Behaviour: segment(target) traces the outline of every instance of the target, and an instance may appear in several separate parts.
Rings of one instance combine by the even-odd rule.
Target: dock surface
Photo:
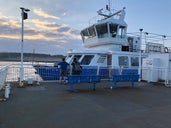
[[[102,82],[97,84],[96,91],[92,91],[91,85],[87,84],[75,85],[75,92],[70,92],[69,85],[60,84],[56,82],[44,82],[39,85],[27,86],[24,88],[18,88],[15,86],[11,86],[11,92],[10,99],[5,102],[0,102],[0,128],[167,128],[171,127],[171,89],[159,84],[142,83],[135,83],[135,88],[131,88],[129,83],[121,83],[117,89],[109,89],[112,83],[107,81]]]

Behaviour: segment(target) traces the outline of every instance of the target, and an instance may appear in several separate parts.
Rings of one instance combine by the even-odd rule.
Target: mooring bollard
[[[5,98],[9,99],[7,98],[9,98],[10,90],[10,83],[7,83],[6,87],[5,85]]]

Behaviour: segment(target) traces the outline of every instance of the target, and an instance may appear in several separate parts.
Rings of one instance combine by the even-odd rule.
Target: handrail
[[[0,90],[4,87],[5,83],[8,70],[8,67],[4,67],[0,69]]]

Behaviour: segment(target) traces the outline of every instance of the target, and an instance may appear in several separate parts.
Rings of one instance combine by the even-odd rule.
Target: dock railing
[[[155,67],[151,68],[153,67],[143,67],[142,70],[142,80],[144,80],[148,82],[152,82],[161,83],[168,87],[171,87],[171,69],[167,68],[157,67],[153,68]]]
[[[20,76],[20,65],[18,64],[12,64],[8,66],[8,70],[6,80],[6,82],[19,82]],[[24,80],[27,81],[28,79],[32,79],[34,81],[40,81],[42,80],[40,76],[37,74],[36,75],[36,71],[31,64],[28,64],[24,65]]]
[[[5,86],[6,78],[8,70],[8,67],[4,67],[0,69],[0,90]]]
[[[143,74],[140,74],[141,80],[148,82],[158,82],[163,84],[168,87],[170,86],[171,88],[171,69],[165,68],[156,68],[142,67],[142,71],[140,72]],[[116,74],[138,74],[138,67],[132,68],[123,67],[105,66],[97,66],[91,67],[87,66],[82,68],[88,71],[84,71],[85,73],[90,74],[94,74],[101,75],[103,80],[113,79],[112,78],[112,76]],[[12,65],[5,66],[1,66],[0,73],[0,87],[2,87],[5,81],[6,82],[18,82],[20,77],[20,65],[18,64],[10,64]],[[44,81],[40,75],[35,72],[37,72],[33,66],[34,65],[29,64],[25,64],[27,65],[24,65],[24,80],[26,81],[30,79],[31,79],[34,81],[42,82]],[[48,71],[43,73],[47,75],[48,76],[52,72]],[[56,78],[55,81],[58,80]],[[50,81],[54,81],[54,80],[50,80]],[[59,75],[58,73],[57,75]]]

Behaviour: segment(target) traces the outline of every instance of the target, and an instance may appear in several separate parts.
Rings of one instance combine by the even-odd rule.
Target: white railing
[[[10,65],[8,66],[8,70],[6,80],[6,82],[18,82],[20,77],[20,65],[18,64],[13,64],[15,65]],[[31,78],[32,79],[35,81],[40,81],[42,80],[40,76],[34,72],[36,72],[36,71],[33,67],[32,65],[28,64],[26,65],[24,65],[24,80],[26,80],[26,81]]]
[[[0,69],[0,90],[4,87],[6,80],[7,73],[8,69],[8,67],[4,67]]]
[[[142,70],[141,79],[148,82],[159,82],[163,84],[168,87],[170,86],[171,88],[171,69],[161,68],[151,68],[143,67]],[[20,65],[15,64],[13,65],[5,66],[1,66],[0,73],[0,89],[1,89],[5,82],[18,82],[20,77]],[[108,78],[107,79],[112,77],[112,75],[117,74],[128,73],[130,72],[130,68],[128,68],[120,67],[106,66],[108,67],[96,66],[94,67],[98,68],[91,73],[94,73],[99,74],[104,76],[104,79]],[[24,65],[24,80],[26,80],[26,81],[31,78],[34,81],[43,81],[39,74],[36,74],[36,70],[34,69],[32,65],[28,64],[29,65]],[[92,67],[86,66],[86,70],[87,69],[91,72]],[[44,73],[50,76],[49,71],[45,72]],[[135,71],[136,70],[138,70],[138,68],[131,68],[132,69]],[[129,71],[126,71],[127,70]]]
[[[142,70],[142,80],[144,80],[148,82],[158,82],[163,84],[168,87],[170,86],[171,88],[171,69],[165,68],[164,68],[154,67],[156,68],[152,67],[154,68],[148,67],[143,67]]]

